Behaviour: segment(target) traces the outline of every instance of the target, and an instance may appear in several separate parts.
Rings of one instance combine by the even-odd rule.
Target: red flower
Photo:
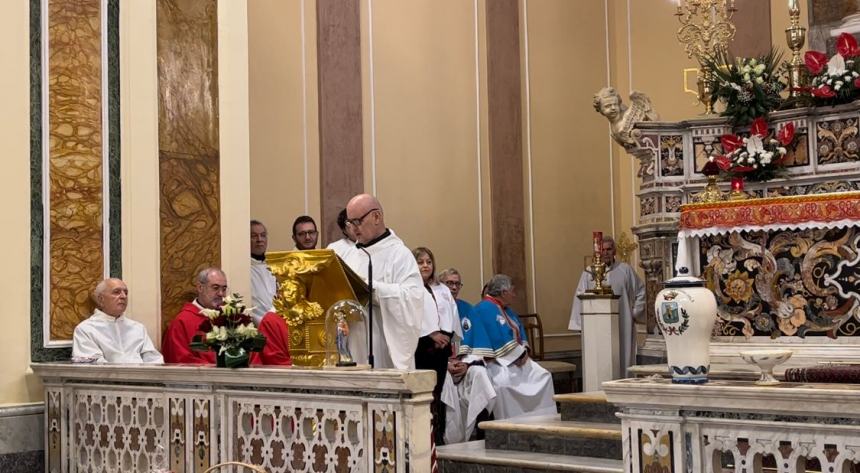
[[[858,78],[853,81],[853,84],[855,88],[860,88],[860,78]]]
[[[783,146],[787,146],[793,142],[795,133],[795,127],[793,123],[789,122],[780,129],[777,134],[777,138]]]
[[[743,141],[739,136],[726,134],[721,136],[720,140],[723,148],[723,152],[727,154],[743,146]]]
[[[817,75],[821,73],[826,65],[828,61],[827,57],[825,54],[818,51],[807,51],[804,56],[804,61],[807,68],[812,75]]]
[[[811,92],[814,97],[825,98],[831,98],[836,96],[835,90],[834,92],[829,85],[823,85],[816,88],[813,88]]]
[[[856,40],[850,33],[841,33],[837,39],[836,44],[836,51],[845,58],[851,58],[860,55],[860,49]]]
[[[222,314],[217,317],[212,321],[212,325],[219,327],[226,326],[227,326],[228,322],[228,320],[226,316]]]
[[[757,117],[752,123],[750,131],[752,135],[756,135],[763,138],[763,137],[767,136],[768,132],[768,126],[766,122],[763,117]]]
[[[198,330],[202,332],[207,333],[212,330],[212,326],[211,322],[207,319],[200,324]]]
[[[732,164],[731,160],[727,157],[723,155],[724,156],[719,156],[715,157],[713,161],[721,170],[726,171],[730,168]]]

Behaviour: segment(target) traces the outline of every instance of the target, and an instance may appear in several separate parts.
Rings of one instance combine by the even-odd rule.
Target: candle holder
[[[750,195],[744,191],[744,178],[740,176],[735,176],[731,178],[731,191],[729,195],[729,200],[734,201],[745,200],[750,198]]]
[[[801,54],[801,50],[805,44],[806,32],[806,28],[800,26],[800,13],[799,2],[789,2],[790,26],[785,29],[787,43],[792,52],[792,56],[788,64],[789,93],[791,97],[798,97],[802,95],[802,88],[806,86],[808,82],[807,72]]]
[[[699,91],[699,100],[705,107],[705,115],[714,115],[712,96],[713,71],[708,67],[704,65],[704,59],[715,54],[719,50],[725,50],[735,34],[736,28],[730,19],[737,10],[734,5],[734,0],[687,0],[679,2],[676,14],[682,26],[678,30],[676,34],[679,41],[684,47],[686,53],[689,58],[696,58],[700,66],[697,83]]]
[[[586,270],[592,277],[595,283],[594,288],[587,290],[588,293],[599,295],[613,295],[614,293],[609,285],[604,285],[604,281],[607,270],[606,264],[602,262],[601,254],[597,252],[591,265]]]

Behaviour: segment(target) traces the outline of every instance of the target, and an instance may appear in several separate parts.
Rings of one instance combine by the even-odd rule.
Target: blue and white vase
[[[656,296],[655,309],[657,321],[666,342],[669,371],[673,383],[700,384],[707,382],[710,368],[710,356],[709,351],[711,335],[716,318],[717,308],[716,300],[712,291],[705,287],[703,279],[687,276],[679,276],[665,282],[664,287]]]

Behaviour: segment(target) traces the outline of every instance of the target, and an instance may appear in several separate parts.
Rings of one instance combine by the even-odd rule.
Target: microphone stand
[[[372,259],[369,253],[363,245],[357,243],[356,247],[365,253],[368,258],[368,281],[369,299],[368,314],[369,336],[369,341],[368,362],[372,370],[374,367],[373,342],[373,278],[372,280],[373,272]]]

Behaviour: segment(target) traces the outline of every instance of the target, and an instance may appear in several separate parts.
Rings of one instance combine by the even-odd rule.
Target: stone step
[[[620,419],[615,415],[617,411],[616,407],[607,401],[605,394],[601,391],[594,392],[561,394],[554,396],[554,400],[558,403],[560,407],[561,419],[567,421],[592,422],[615,423],[620,424]]]
[[[476,441],[437,447],[437,457],[440,473],[509,473],[532,472],[611,473],[623,473],[623,461],[615,459],[593,458],[532,452],[496,450],[485,448],[485,440]]]
[[[484,430],[487,448],[495,450],[513,450],[575,456],[616,459],[622,459],[622,442],[621,425],[617,423],[562,421],[559,414],[539,416],[526,416],[502,420],[481,422],[479,426]]]

